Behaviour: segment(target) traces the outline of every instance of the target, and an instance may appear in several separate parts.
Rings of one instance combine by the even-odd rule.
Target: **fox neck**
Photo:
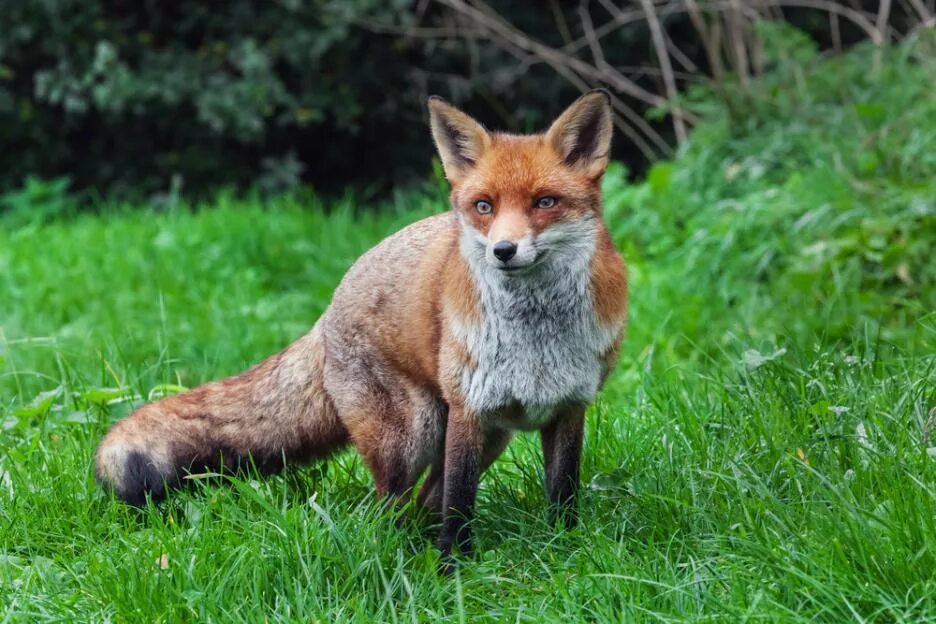
[[[479,413],[493,413],[519,405],[527,415],[516,428],[540,428],[561,404],[591,401],[598,389],[601,375],[600,355],[613,342],[613,333],[602,326],[595,313],[591,288],[591,265],[596,252],[596,243],[600,222],[596,216],[581,221],[558,225],[563,231],[540,235],[540,240],[553,238],[540,262],[530,271],[519,275],[507,274],[488,264],[484,257],[485,249],[476,232],[462,224],[460,248],[476,287],[479,321],[458,327],[457,333],[477,365],[464,370],[461,377],[461,392],[468,406]]]

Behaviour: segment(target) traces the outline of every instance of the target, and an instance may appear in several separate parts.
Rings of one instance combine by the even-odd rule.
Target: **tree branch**
[[[654,8],[650,0],[640,0],[647,19],[649,28],[662,74],[667,96],[671,103],[675,103],[678,93],[672,67],[661,27]],[[676,107],[672,112],[673,124],[678,143],[682,145],[687,139],[686,127],[681,113]]]

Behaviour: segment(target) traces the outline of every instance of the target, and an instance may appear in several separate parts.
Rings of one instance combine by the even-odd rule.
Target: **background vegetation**
[[[835,53],[863,39],[882,45],[933,24],[933,0],[745,0],[684,0],[511,2],[504,0],[254,0],[145,2],[66,0],[3,0],[0,21],[0,193],[27,186],[29,175],[66,184],[81,207],[103,197],[133,199],[138,207],[171,205],[180,194],[204,199],[220,188],[255,188],[272,195],[305,182],[334,195],[353,185],[359,195],[386,194],[396,185],[420,185],[428,174],[429,137],[425,129],[425,97],[436,92],[463,105],[492,127],[521,131],[538,130],[582,90],[605,85],[614,92],[619,134],[614,156],[638,174],[660,156],[669,156],[701,112],[677,95],[713,79],[719,99],[733,102],[733,83],[741,90],[775,63],[763,52],[777,39],[762,31],[772,24],[790,24],[804,33],[792,41]]]
[[[398,528],[373,505],[370,477],[354,453],[261,482],[247,475],[223,487],[209,482],[140,513],[119,504],[92,482],[92,449],[109,425],[146,399],[240,370],[299,336],[315,321],[347,266],[364,250],[405,223],[444,209],[444,186],[370,206],[300,194],[269,201],[228,196],[159,213],[111,202],[74,216],[57,190],[39,182],[15,194],[0,224],[0,586],[5,621],[576,621],[935,621],[936,597],[936,395],[936,264],[936,52],[928,32],[889,49],[867,44],[827,61],[788,33],[778,39],[773,68],[729,95],[694,90],[685,97],[703,118],[675,158],[656,163],[639,183],[617,164],[606,177],[606,218],[631,267],[632,319],[621,362],[588,418],[580,528],[565,532],[547,524],[537,438],[522,434],[483,480],[476,525],[478,554],[451,579],[438,578],[431,528],[409,519]]]

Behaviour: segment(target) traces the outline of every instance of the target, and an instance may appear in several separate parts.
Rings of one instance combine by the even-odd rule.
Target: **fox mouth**
[[[540,266],[547,253],[545,252],[540,252],[537,256],[531,263],[523,265],[504,265],[495,267],[504,274],[514,274],[514,275],[526,273]]]

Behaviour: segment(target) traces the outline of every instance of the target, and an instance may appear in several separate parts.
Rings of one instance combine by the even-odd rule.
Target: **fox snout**
[[[496,259],[504,263],[509,262],[516,254],[517,250],[517,246],[514,242],[507,240],[501,240],[494,244],[492,248],[492,252]]]
[[[491,267],[507,272],[528,267],[536,263],[539,254],[532,234],[527,234],[515,239],[504,238],[496,239],[490,239],[486,240],[485,259]]]

